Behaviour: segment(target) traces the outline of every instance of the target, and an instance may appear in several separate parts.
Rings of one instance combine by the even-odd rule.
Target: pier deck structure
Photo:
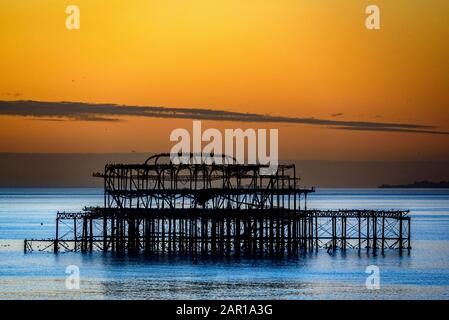
[[[25,252],[50,250],[56,253],[62,251],[78,251],[84,253],[98,251],[120,253],[141,253],[157,255],[223,256],[278,257],[297,255],[301,252],[314,251],[324,248],[332,250],[352,248],[378,250],[396,249],[400,251],[411,248],[410,232],[411,222],[407,211],[385,210],[318,210],[307,208],[307,196],[316,189],[300,187],[295,165],[279,165],[276,174],[262,174],[263,165],[239,164],[228,156],[217,164],[212,157],[197,164],[174,164],[170,159],[170,154],[160,154],[149,158],[142,164],[107,164],[103,172],[93,174],[104,180],[104,207],[88,207],[78,212],[58,212],[56,218],[56,233],[54,239],[26,239],[24,245]]]

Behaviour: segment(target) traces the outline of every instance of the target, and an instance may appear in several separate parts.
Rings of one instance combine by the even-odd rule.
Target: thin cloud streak
[[[180,108],[153,106],[134,106],[110,104],[96,104],[77,102],[49,102],[16,100],[18,101],[0,101],[0,115],[23,116],[47,119],[69,119],[75,121],[122,121],[117,117],[126,116],[133,116],[161,118],[195,119],[202,120],[225,121],[277,123],[303,124],[307,125],[324,126],[331,129],[350,130],[376,131],[433,134],[449,134],[449,132],[435,130],[435,126],[412,123],[397,123],[377,122],[355,121],[333,120],[313,118],[288,117],[267,115],[200,108]]]
[[[413,133],[426,134],[445,135],[449,135],[449,132],[444,131],[432,130],[418,130],[414,129],[392,128],[365,128],[343,127],[334,127],[333,129],[341,130],[372,131],[377,132],[375,131],[388,132],[392,132]]]

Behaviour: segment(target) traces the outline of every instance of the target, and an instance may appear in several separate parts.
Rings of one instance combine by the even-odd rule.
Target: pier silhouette
[[[302,252],[316,251],[322,248],[332,251],[354,248],[361,250],[411,249],[410,230],[411,220],[407,211],[391,210],[319,210],[307,208],[307,196],[316,189],[300,187],[295,165],[280,164],[276,173],[264,175],[260,169],[265,166],[258,164],[239,164],[232,158],[224,156],[218,164],[215,160],[217,155],[199,163],[175,164],[170,159],[170,154],[159,154],[149,158],[142,164],[107,164],[103,172],[93,175],[104,180],[104,207],[88,207],[78,212],[58,212],[56,218],[56,233],[54,239],[28,239],[24,241],[24,252],[37,251],[78,251],[85,254],[96,251],[137,254],[207,256],[287,257],[296,256]],[[192,160],[196,155],[190,154]]]

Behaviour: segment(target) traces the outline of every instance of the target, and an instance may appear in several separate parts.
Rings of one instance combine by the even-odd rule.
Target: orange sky
[[[430,124],[449,132],[449,0],[411,1],[364,1],[330,0],[326,1],[266,0],[187,1],[115,0],[2,0],[0,4],[0,100],[77,101],[84,102],[207,108],[275,115],[332,119],[332,114],[341,113],[340,120]],[[99,152],[166,151],[170,149],[169,132],[178,127],[191,128],[191,120],[128,117],[119,122],[53,121],[14,116],[0,116],[0,152]],[[231,128],[279,128],[281,158],[298,159],[449,160],[449,136],[405,133],[347,131],[292,124],[250,124],[207,121],[204,127]],[[381,31],[371,31],[364,28],[365,6],[376,3],[381,9]],[[70,4],[78,4],[81,11],[81,30],[65,29],[65,7]]]

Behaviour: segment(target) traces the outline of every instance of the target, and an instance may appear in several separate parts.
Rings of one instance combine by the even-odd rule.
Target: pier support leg
[[[58,253],[58,249],[59,245],[58,241],[59,239],[59,218],[56,218],[56,234],[54,242],[54,253]]]

